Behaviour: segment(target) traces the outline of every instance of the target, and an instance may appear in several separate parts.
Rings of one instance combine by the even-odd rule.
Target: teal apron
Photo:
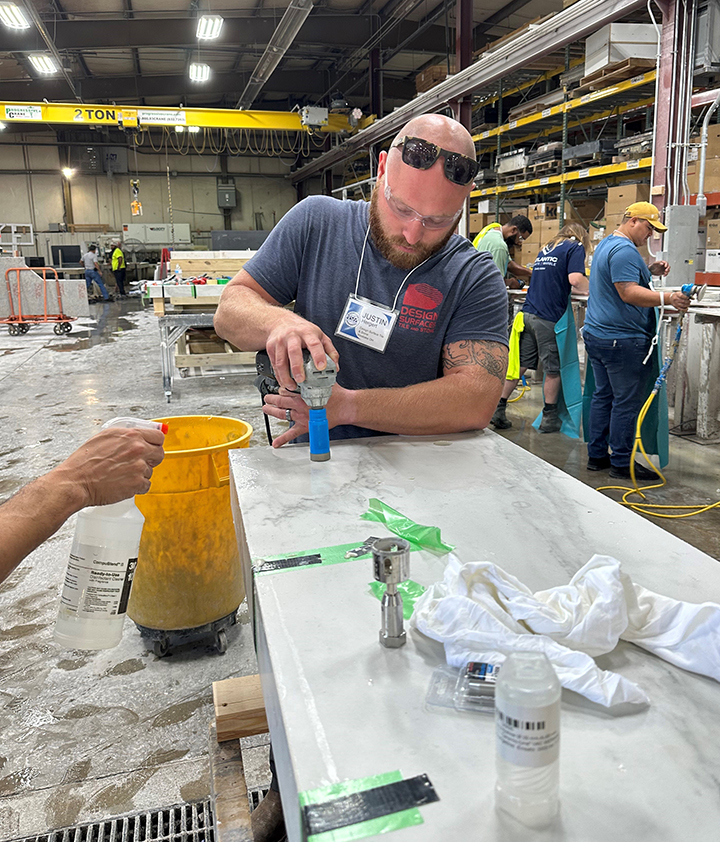
[[[576,326],[570,298],[565,313],[554,326],[560,361],[561,392],[558,398],[558,412],[562,423],[561,432],[571,438],[579,438],[581,419],[583,412],[583,397],[578,354]],[[542,410],[533,423],[534,428],[539,428],[542,418]]]

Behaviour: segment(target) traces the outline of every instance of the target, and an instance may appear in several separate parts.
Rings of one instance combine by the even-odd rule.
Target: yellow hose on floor
[[[710,504],[676,505],[664,505],[647,502],[633,502],[628,499],[629,495],[638,494],[643,500],[647,499],[643,492],[665,486],[667,481],[660,469],[652,463],[643,446],[641,433],[643,422],[657,393],[654,389],[640,411],[636,427],[635,438],[630,463],[630,471],[633,488],[628,488],[624,486],[604,486],[598,487],[597,491],[613,489],[621,490],[625,492],[620,502],[638,512],[660,518],[675,519],[690,517],[720,506],[720,501]],[[649,467],[656,472],[661,481],[655,484],[639,487],[635,475],[635,457],[639,449]],[[694,510],[676,514],[666,514],[656,510]]]

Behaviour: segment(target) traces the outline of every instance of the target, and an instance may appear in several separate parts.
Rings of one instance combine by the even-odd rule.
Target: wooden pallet
[[[527,169],[518,172],[499,175],[499,183],[502,185],[507,185],[521,182],[527,180],[530,176]]]
[[[573,99],[589,92],[596,91],[647,72],[655,68],[655,61],[648,59],[631,58],[624,61],[610,65],[583,78],[579,86],[572,91]]]
[[[591,156],[580,158],[566,159],[566,169],[582,169],[590,167],[600,166],[611,163],[616,163],[613,157],[606,154],[595,153]]]
[[[561,161],[557,159],[549,161],[539,162],[533,164],[529,164],[527,169],[531,171],[531,175],[535,178],[543,176],[556,174],[559,172]]]
[[[250,258],[240,258],[234,259],[230,258],[220,259],[198,257],[190,259],[171,259],[171,265],[172,269],[179,265],[184,278],[193,277],[199,277],[206,275],[213,278],[224,277],[234,277]]]

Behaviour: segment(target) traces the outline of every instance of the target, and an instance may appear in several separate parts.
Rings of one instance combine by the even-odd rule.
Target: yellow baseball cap
[[[625,216],[631,218],[639,218],[648,221],[656,231],[664,232],[668,230],[666,226],[660,221],[660,213],[656,206],[648,202],[637,202],[628,206],[625,212]]]

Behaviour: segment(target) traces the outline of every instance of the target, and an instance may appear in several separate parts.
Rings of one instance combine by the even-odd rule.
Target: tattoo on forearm
[[[466,340],[444,346],[442,364],[445,371],[459,367],[476,365],[482,367],[492,376],[504,383],[507,367],[507,361],[508,353],[506,348],[499,343],[474,340]]]

